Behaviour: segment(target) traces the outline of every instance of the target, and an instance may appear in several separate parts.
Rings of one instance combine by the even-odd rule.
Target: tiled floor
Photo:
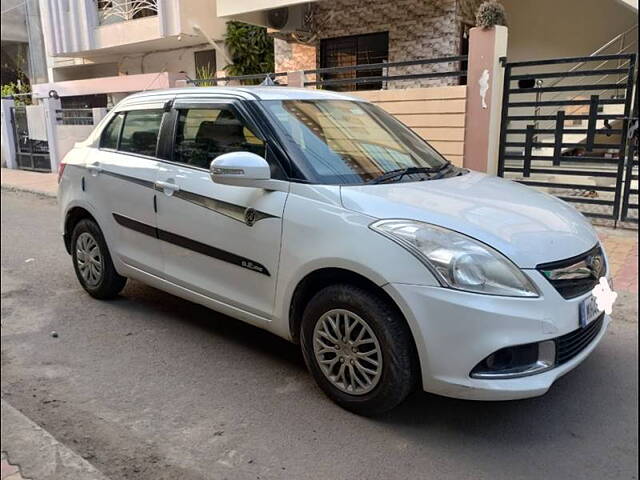
[[[614,281],[614,289],[616,290],[634,293],[638,293],[638,231],[598,227],[597,230],[602,243],[608,255]]]

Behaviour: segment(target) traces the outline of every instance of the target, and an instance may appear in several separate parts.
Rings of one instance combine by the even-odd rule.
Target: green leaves
[[[225,70],[229,75],[234,76],[247,75],[273,72],[274,68],[274,56],[273,39],[267,35],[266,28],[256,26],[236,21],[231,21],[227,23],[227,32],[225,36],[225,42],[231,56],[233,63],[226,66]],[[249,83],[259,83],[257,80]]]
[[[23,94],[30,93],[31,89],[29,84],[18,81],[16,84],[12,82],[1,86],[1,98],[10,97],[14,97],[14,100],[17,105],[27,104],[31,104],[31,98],[25,95],[21,95],[16,97],[13,95],[19,94]]]

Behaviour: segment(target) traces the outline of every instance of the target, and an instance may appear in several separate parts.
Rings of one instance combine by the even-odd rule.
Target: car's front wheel
[[[398,311],[384,298],[358,286],[345,284],[326,287],[317,293],[310,301],[304,311],[301,329],[301,339],[303,354],[307,365],[319,386],[327,395],[344,408],[362,415],[375,415],[391,409],[404,400],[414,387],[416,367],[415,351],[408,326]]]
[[[72,247],[72,257],[76,275],[83,288],[92,296],[99,299],[109,299],[115,297],[125,286],[127,279],[116,272],[102,232],[96,223],[89,219],[80,220],[73,230],[71,243]]]

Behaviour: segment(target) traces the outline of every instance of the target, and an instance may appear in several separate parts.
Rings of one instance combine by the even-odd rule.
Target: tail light
[[[63,162],[59,164],[58,171],[58,184],[60,183],[64,170],[66,166],[66,163]]]

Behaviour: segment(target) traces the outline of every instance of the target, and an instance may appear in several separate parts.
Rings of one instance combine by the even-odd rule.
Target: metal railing
[[[94,0],[97,10],[99,23],[100,25],[120,22],[157,15],[158,13],[158,5],[157,0]]]
[[[304,70],[304,87],[310,87],[336,89],[387,89],[390,82],[400,82],[404,81],[421,82],[435,79],[452,78],[464,78],[468,74],[462,65],[468,60],[468,56],[450,56],[431,59],[419,59],[395,62],[386,62]],[[288,72],[278,72],[249,75],[191,79],[187,82],[200,86],[212,86],[233,83],[254,85],[269,78],[275,85],[286,86]]]
[[[621,89],[624,93],[624,84],[627,80],[626,74],[622,74],[617,79],[614,70],[620,71],[629,65],[629,59],[619,57],[625,54],[631,54],[637,51],[637,34],[638,24],[617,35],[567,70],[566,75],[560,77],[545,85],[543,80],[537,79],[536,102],[540,102],[544,92],[557,92],[546,100],[552,101],[563,97],[563,92],[579,90],[580,82],[586,87],[582,91],[589,90],[594,94],[600,96],[613,91],[610,95],[618,96]],[[584,77],[565,89],[560,84],[570,78],[575,78],[584,66],[588,66],[588,70],[603,73],[596,79]],[[574,94],[566,100],[572,101],[581,97],[583,93],[579,92]],[[563,107],[558,107],[550,111],[545,111],[545,115],[554,115]],[[544,122],[536,123],[536,128],[542,128],[553,123]],[[572,114],[581,109],[578,107],[566,110],[566,114]],[[596,60],[601,62],[594,66],[589,65]],[[536,116],[542,112],[539,106],[536,110]],[[601,89],[595,93],[593,89],[600,85]],[[617,47],[614,51],[606,52],[613,46]],[[610,88],[615,86],[619,88]]]
[[[278,73],[266,73],[246,75],[236,76],[217,77],[193,79],[188,79],[187,82],[198,86],[220,86],[221,83],[224,86],[230,83],[237,83],[241,85],[255,85],[265,81],[268,77],[276,86],[287,86],[286,82],[287,72],[282,72]],[[285,82],[281,81],[284,77]]]
[[[56,120],[59,125],[94,125],[93,110],[89,108],[87,109],[62,109],[56,110]]]

